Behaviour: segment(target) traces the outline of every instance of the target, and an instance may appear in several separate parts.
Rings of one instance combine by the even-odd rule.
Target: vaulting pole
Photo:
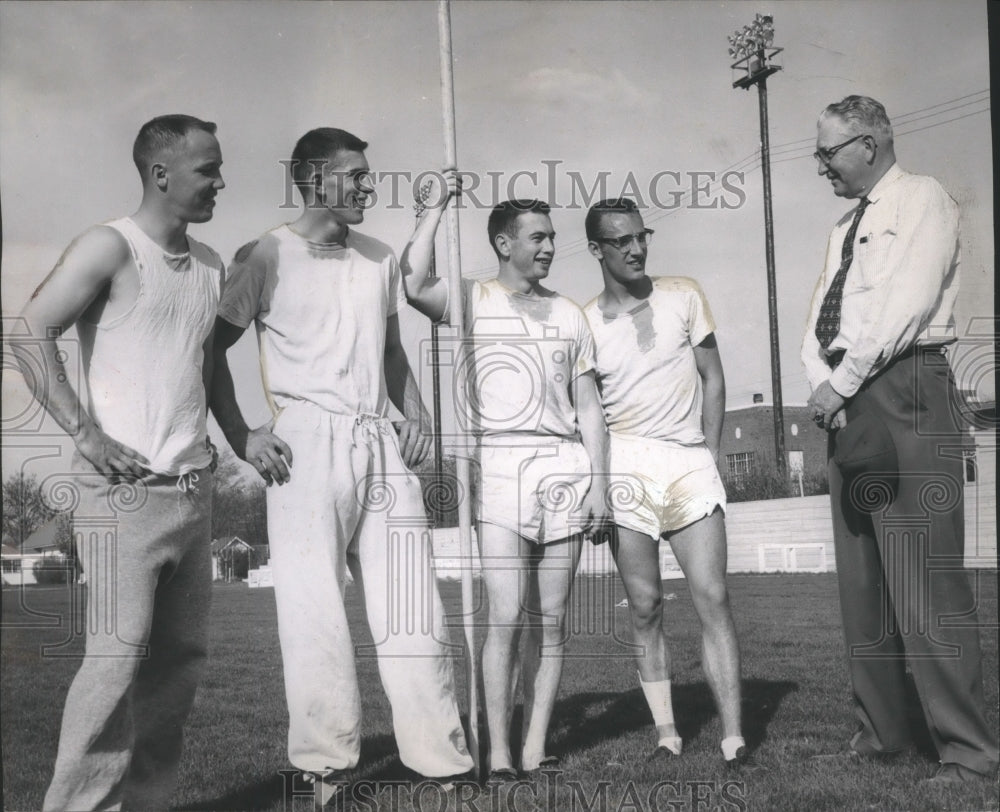
[[[474,761],[476,776],[480,775],[478,716],[478,673],[474,634],[473,566],[474,562],[471,533],[471,499],[469,455],[470,451],[464,416],[465,399],[460,393],[456,400],[456,471],[460,499],[458,505],[463,625],[465,634],[468,695],[468,709],[467,742]],[[438,22],[445,161],[445,167],[458,168],[457,158],[451,29],[449,0],[439,0]],[[462,303],[459,217],[455,199],[446,210],[446,230],[448,250],[448,272],[450,311],[450,324],[461,341],[465,335],[464,315]],[[464,384],[460,371],[464,350],[460,349],[453,380],[458,387]]]

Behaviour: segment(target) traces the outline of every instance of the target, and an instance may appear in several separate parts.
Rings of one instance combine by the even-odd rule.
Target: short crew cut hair
[[[495,205],[490,214],[487,225],[488,237],[495,253],[500,258],[500,254],[496,246],[496,239],[501,233],[514,238],[517,233],[517,220],[522,214],[533,213],[548,215],[551,210],[549,204],[536,199],[510,199]]]
[[[603,199],[589,208],[585,220],[585,230],[588,241],[596,240],[600,235],[599,230],[604,216],[612,214],[626,214],[639,213],[639,208],[633,200],[627,198]]]
[[[172,147],[178,142],[184,139],[191,130],[201,130],[214,136],[217,128],[216,123],[204,121],[192,116],[180,114],[173,114],[156,117],[142,125],[133,145],[133,160],[140,174],[144,175],[153,164],[157,155],[165,149]]]
[[[314,176],[317,169],[341,151],[362,152],[368,148],[368,143],[349,132],[336,128],[323,127],[310,130],[298,140],[292,152],[290,170],[293,182],[298,185],[309,183]]]
[[[882,140],[893,140],[892,125],[884,107],[881,103],[871,97],[856,95],[849,95],[840,101],[829,105],[823,111],[822,116],[837,116],[850,125],[855,131],[874,134],[880,136]]]

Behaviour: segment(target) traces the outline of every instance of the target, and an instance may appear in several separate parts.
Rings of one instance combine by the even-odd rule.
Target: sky
[[[583,305],[602,288],[598,264],[585,250],[583,199],[603,175],[609,195],[638,192],[648,225],[656,230],[646,269],[650,274],[691,276],[701,284],[712,307],[727,380],[729,409],[747,406],[757,391],[772,400],[757,91],[733,89],[726,37],[761,13],[772,13],[783,69],[768,81],[776,269],[783,401],[802,405],[809,393],[798,357],[808,302],[822,266],[830,227],[852,204],[835,197],[812,158],[816,118],[826,104],[856,92],[882,100],[895,124],[897,156],[904,169],[937,177],[961,206],[963,235],[962,286],[956,313],[962,344],[955,368],[961,386],[994,398],[992,371],[982,361],[992,330],[994,249],[987,12],[985,2],[906,0],[875,2],[486,2],[452,3],[458,163],[483,181],[460,213],[462,270],[483,279],[497,270],[485,233],[489,206],[511,194],[549,199],[557,239],[549,285]],[[130,147],[140,125],[157,114],[183,112],[217,122],[225,183],[212,221],[190,231],[228,260],[240,245],[296,215],[283,164],[298,137],[315,126],[340,126],[368,140],[371,167],[381,176],[377,202],[360,228],[402,251],[414,223],[410,178],[443,165],[436,2],[247,2],[216,0],[209,2],[0,2],[0,202],[3,212],[2,296],[5,330],[72,238],[92,225],[135,211],[141,195]],[[58,430],[34,417],[22,382],[4,358],[5,466],[26,454],[62,456]],[[253,426],[267,419],[251,335],[231,352],[239,397]],[[427,322],[411,310],[400,318],[412,362],[426,385]]]

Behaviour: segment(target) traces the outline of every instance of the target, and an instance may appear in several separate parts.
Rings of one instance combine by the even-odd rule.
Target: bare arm
[[[694,350],[696,364],[703,388],[703,406],[702,423],[707,445],[718,463],[725,410],[725,382],[723,369],[716,339],[714,333],[707,336]]]
[[[213,331],[214,340],[212,350],[213,368],[210,386],[210,408],[227,440],[239,458],[246,460],[246,442],[249,429],[236,401],[234,384],[228,364],[227,352],[242,336],[244,329],[221,318],[217,318]]]
[[[92,306],[106,298],[116,276],[131,260],[127,244],[113,229],[101,226],[85,232],[69,246],[53,270],[34,293],[21,313],[28,329],[28,338],[14,337],[10,343],[32,394],[74,442],[81,454],[101,473],[111,479],[124,474],[139,476],[144,474],[148,459],[106,435],[83,409],[78,394],[72,389],[55,341]]]
[[[400,265],[405,291],[409,304],[435,322],[444,319],[448,306],[448,281],[444,278],[429,276],[434,254],[434,240],[441,217],[451,197],[458,192],[459,183],[455,170],[445,170],[444,175],[448,185],[445,189],[432,189],[426,207],[418,220],[416,228],[400,258]]]
[[[578,423],[582,442],[590,458],[592,478],[591,486],[584,499],[582,510],[584,521],[584,532],[593,532],[607,523],[607,506],[606,499],[608,464],[608,436],[594,371],[589,371],[576,378],[575,389],[575,399]]]
[[[227,352],[243,334],[244,329],[221,318],[217,318],[214,330],[213,356],[213,372],[211,378],[210,400],[211,410],[230,445],[239,458],[251,464],[269,486],[274,481],[280,485],[289,481],[292,462],[292,452],[290,447],[270,431],[270,423],[253,430],[249,429],[236,400],[233,379],[228,363]]]
[[[206,340],[203,345],[203,383],[206,395],[206,402],[210,404],[212,388],[212,380],[214,368],[214,350],[216,325],[214,324]],[[225,289],[225,267],[219,269],[220,277],[219,284],[220,286],[220,298]]]
[[[404,415],[405,421],[400,431],[400,445],[404,463],[410,467],[417,465],[427,457],[431,447],[431,420],[422,400],[400,338],[398,316],[394,314],[387,319],[386,340],[384,359],[385,374],[388,394],[391,401]]]
[[[214,366],[213,361],[214,326],[202,346],[203,354],[203,363],[202,370],[203,384],[207,408],[211,395],[211,390]],[[211,440],[210,436],[206,436],[206,443],[211,453],[212,459],[210,465],[213,472],[217,469],[219,456],[217,448]]]

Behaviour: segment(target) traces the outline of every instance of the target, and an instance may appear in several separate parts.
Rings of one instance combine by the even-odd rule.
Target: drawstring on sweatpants
[[[182,474],[178,476],[176,486],[179,491],[184,494],[189,493],[197,493],[197,483],[199,480],[198,472],[192,471],[186,474]]]
[[[379,434],[388,434],[387,421],[377,414],[362,412],[357,414],[355,418],[354,425],[356,429],[360,427],[365,440],[369,442],[374,441],[379,439]],[[352,445],[356,446],[356,442],[352,437]]]

